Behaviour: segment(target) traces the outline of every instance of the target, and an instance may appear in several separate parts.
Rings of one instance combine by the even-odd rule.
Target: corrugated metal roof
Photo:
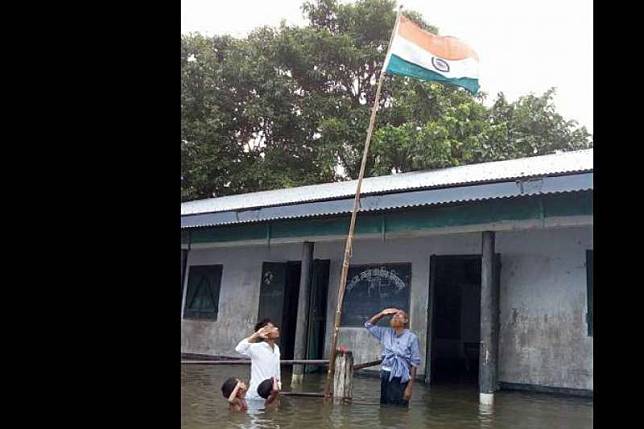
[[[593,149],[510,160],[476,164],[429,171],[420,171],[384,176],[365,178],[362,184],[361,196],[419,189],[428,189],[504,181],[534,177],[559,175],[593,170]],[[357,180],[331,183],[243,194],[186,202],[181,204],[181,216],[277,206],[350,197],[355,195]]]
[[[430,189],[366,196],[361,199],[360,213],[414,207],[507,198],[526,197],[530,196],[593,190],[593,173],[574,174],[471,185],[447,188]],[[352,212],[354,197],[319,202],[308,202],[279,206],[211,213],[182,216],[181,228],[189,228],[257,222],[344,214]]]

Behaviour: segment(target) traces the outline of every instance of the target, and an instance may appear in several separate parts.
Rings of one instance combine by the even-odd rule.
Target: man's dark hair
[[[255,326],[255,332],[256,332],[260,329],[269,324],[269,323],[275,325],[271,319],[265,318],[257,323]]]
[[[229,398],[232,392],[236,386],[238,382],[236,378],[232,377],[226,380],[223,384],[221,388],[223,396],[227,399]]]
[[[271,393],[273,389],[273,380],[274,379],[270,378],[261,382],[257,388],[257,391],[258,395],[265,399],[267,399]]]

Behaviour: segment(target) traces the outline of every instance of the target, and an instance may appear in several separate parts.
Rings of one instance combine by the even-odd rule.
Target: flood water
[[[322,398],[282,396],[279,407],[274,410],[253,410],[243,413],[230,411],[220,389],[224,380],[229,377],[237,377],[249,382],[250,368],[246,365],[224,366],[184,364],[181,369],[181,409],[182,429],[223,428],[273,428],[277,429],[360,428],[365,429],[388,428],[497,428],[501,429],[564,428],[569,429],[592,428],[593,418],[593,403],[591,398],[567,397],[547,394],[503,391],[495,393],[495,403],[493,407],[481,406],[478,401],[478,391],[476,385],[444,385],[432,386],[431,391],[421,382],[416,382],[409,409],[381,407],[379,403],[379,378],[354,377],[353,394],[354,403],[349,405],[335,405],[324,402]],[[285,391],[323,392],[325,374],[306,374],[304,384],[297,389],[290,389],[290,376],[287,367],[282,367],[283,387]]]

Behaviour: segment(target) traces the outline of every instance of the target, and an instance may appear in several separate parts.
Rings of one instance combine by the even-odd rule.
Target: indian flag
[[[419,27],[409,19],[401,15],[387,56],[384,65],[385,72],[431,81],[437,81],[462,87],[476,95],[479,88],[478,79],[478,68],[479,60],[476,52],[459,39],[449,36],[438,36],[424,30]]]

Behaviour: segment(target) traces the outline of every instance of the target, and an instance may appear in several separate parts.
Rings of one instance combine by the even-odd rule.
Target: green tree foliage
[[[183,35],[181,45],[181,112],[182,200],[187,200],[341,180],[357,176],[378,78],[395,18],[395,2],[391,0],[360,0],[351,4],[342,4],[335,0],[305,1],[301,9],[309,21],[306,27],[287,26],[284,22],[277,28],[261,27],[242,39],[223,36],[207,38],[199,34]],[[591,135],[584,128],[558,114],[553,103],[554,88],[540,96],[528,95],[509,103],[501,92],[490,108],[484,105],[485,93],[474,96],[459,88],[386,74],[368,162],[367,176],[380,175],[537,155],[592,147]],[[433,33],[439,32],[417,13],[406,11],[405,15]]]

